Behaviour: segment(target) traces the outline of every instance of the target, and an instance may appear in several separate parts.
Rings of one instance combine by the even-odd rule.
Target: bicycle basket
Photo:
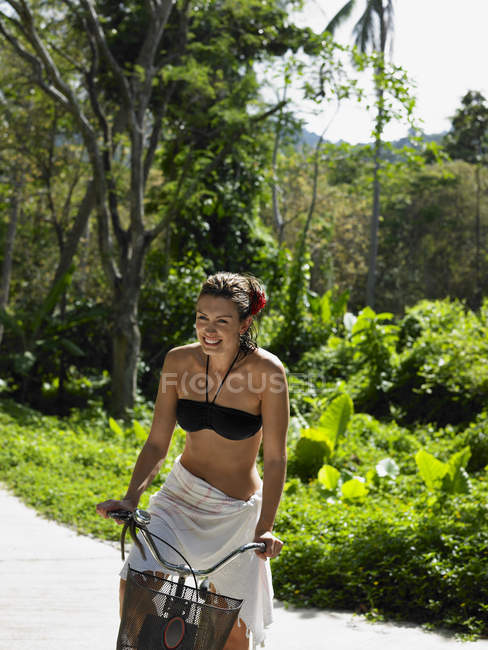
[[[139,572],[129,567],[121,620],[117,643],[117,650],[164,650],[168,649],[189,650],[222,650],[240,611],[242,600],[208,592],[203,599],[199,590],[164,578]]]

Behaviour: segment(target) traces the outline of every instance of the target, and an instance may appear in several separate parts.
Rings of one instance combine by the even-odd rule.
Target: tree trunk
[[[281,114],[276,127],[272,159],[272,169],[273,177],[271,189],[272,189],[272,206],[275,225],[278,235],[278,244],[281,248],[284,236],[284,221],[280,210],[279,199],[278,195],[279,191],[277,173],[277,160],[281,136]]]
[[[139,289],[138,286],[117,290],[113,305],[113,330],[112,353],[113,362],[111,387],[112,387],[110,410],[114,417],[122,418],[126,416],[127,410],[133,408],[135,402],[137,386],[137,370],[139,358],[141,337],[138,322],[138,311]]]
[[[480,258],[481,252],[480,248],[481,230],[481,217],[480,213],[481,197],[481,164],[477,163],[475,172],[476,182],[476,204],[475,227],[475,244],[476,248],[475,253],[475,281],[474,304],[474,309],[478,309],[481,303],[480,268]]]
[[[92,179],[87,184],[86,190],[77,212],[73,225],[67,233],[64,244],[60,250],[60,257],[52,284],[53,285],[65,274],[73,263],[73,259],[77,251],[80,240],[87,232],[90,215],[95,205],[95,185]]]
[[[57,405],[57,412],[60,414],[66,414],[66,382],[67,376],[66,357],[64,349],[60,348],[60,356],[58,370],[58,388],[56,397]],[[64,291],[60,302],[60,313],[61,321],[65,322],[66,312],[66,291]]]
[[[10,217],[7,230],[7,234],[5,244],[4,256],[1,273],[0,300],[0,309],[5,309],[8,304],[12,270],[13,258],[13,252],[20,209],[22,186],[23,182],[15,178],[13,183],[14,189],[10,209]],[[0,345],[3,339],[4,327],[0,321]]]
[[[378,240],[380,209],[380,179],[382,136],[385,118],[383,80],[387,34],[385,7],[382,0],[378,4],[376,11],[378,15],[380,32],[379,49],[380,57],[376,71],[377,116],[376,116],[374,164],[373,197],[373,207],[370,232],[370,247],[366,297],[366,304],[373,309],[375,304],[377,265]]]
[[[380,169],[381,143],[381,138],[377,137],[375,145],[374,168],[373,195],[373,208],[371,220],[370,237],[370,247],[368,273],[367,286],[366,303],[369,307],[374,308],[375,304],[375,299],[377,264],[378,240],[380,205],[380,181],[379,177]]]

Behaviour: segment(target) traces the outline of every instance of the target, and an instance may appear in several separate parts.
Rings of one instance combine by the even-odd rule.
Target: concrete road
[[[67,528],[42,518],[5,490],[0,488],[1,533],[0,538],[0,650],[114,650],[118,625],[118,574],[121,564],[119,549],[115,545],[79,535]],[[488,650],[488,640],[464,644],[447,635],[425,631],[416,626],[366,622],[364,618],[348,613],[312,610],[287,609],[277,601],[275,609],[275,621],[267,633],[266,650],[437,650],[464,647],[468,650]]]

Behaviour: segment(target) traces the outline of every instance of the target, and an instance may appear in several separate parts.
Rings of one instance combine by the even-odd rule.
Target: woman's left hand
[[[261,542],[266,544],[266,552],[255,551],[258,556],[263,559],[269,558],[273,558],[279,555],[283,546],[283,542],[275,536],[273,534],[271,531],[256,531],[255,535],[254,542]]]

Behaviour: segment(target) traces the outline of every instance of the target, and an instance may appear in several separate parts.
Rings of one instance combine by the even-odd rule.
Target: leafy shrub
[[[343,319],[345,333],[343,337],[333,335],[329,337],[327,344],[316,350],[308,352],[294,367],[297,371],[320,376],[327,388],[333,382],[343,379],[348,382],[342,389],[350,394],[358,410],[367,410],[372,413],[385,413],[387,406],[385,395],[392,385],[392,377],[396,363],[396,347],[398,339],[398,327],[391,323],[392,314],[386,313],[377,314],[367,306],[356,316],[347,312]]]
[[[391,314],[377,314],[368,308],[359,313],[357,318],[348,313],[344,319],[345,336],[331,335],[326,344],[304,354],[293,370],[311,378],[316,385],[315,396],[330,395],[339,387],[353,398],[357,411],[365,411],[378,417],[393,417],[405,425],[433,422],[440,427],[450,424],[465,424],[471,420],[473,414],[481,411],[488,399],[488,366],[485,361],[488,354],[488,299],[479,314],[469,311],[458,301],[430,301],[424,300],[408,310],[406,315],[397,326],[390,323]]]
[[[357,369],[357,365],[354,359],[354,349],[350,346],[345,338],[333,335],[328,338],[327,344],[306,352],[300,360],[294,367],[297,372],[306,373],[314,377],[320,377],[324,381],[331,381],[339,379],[346,379]]]
[[[277,532],[286,542],[282,552],[273,565],[274,586],[278,597],[293,603],[309,606],[352,609],[359,612],[370,612],[395,618],[441,625],[470,634],[484,634],[488,632],[486,596],[488,585],[486,569],[488,550],[486,487],[477,486],[477,501],[461,494],[437,509],[428,509],[423,498],[408,502],[389,496],[363,501],[357,506],[343,501],[324,503],[316,490],[290,482],[287,487],[277,524]]]
[[[48,317],[49,310],[54,308],[61,291],[66,288],[66,280],[55,287],[45,304],[21,308],[14,314],[9,314],[4,310],[0,310],[0,319],[5,325],[5,329],[0,360],[0,373],[6,380],[4,387],[5,392],[45,412],[67,413],[70,407],[84,405],[91,399],[105,392],[104,370],[110,366],[110,335],[107,323],[108,309],[87,299],[74,301],[62,312],[56,311]]]
[[[408,313],[397,332],[387,319],[367,312],[356,337],[351,336],[357,321],[349,314],[344,320],[345,336],[334,335],[317,351],[310,350],[294,368],[304,371],[290,374],[291,397],[294,410],[290,430],[289,477],[277,520],[277,532],[287,543],[273,568],[276,596],[296,604],[347,609],[446,626],[470,635],[487,634],[488,490],[485,468],[488,464],[487,413],[483,411],[469,424],[485,396],[488,301],[479,316],[465,311],[461,304],[424,302]],[[98,500],[124,491],[136,456],[151,420],[151,409],[140,404],[129,426],[109,420],[98,403],[86,411],[74,411],[69,418],[49,418],[5,401],[0,417],[0,471],[6,482],[44,513],[101,537],[116,538],[118,529],[95,515],[93,506]],[[327,408],[345,391],[355,399],[355,404],[372,410],[351,415],[345,428],[336,425],[336,435],[327,432]],[[430,483],[417,466],[416,458],[431,459],[439,471]],[[183,443],[183,434],[177,429],[167,468]],[[320,372],[323,363],[324,375],[317,382],[306,375],[309,370]],[[164,479],[165,468],[153,487]],[[372,415],[388,414],[382,421]],[[272,330],[272,317],[266,327]]]
[[[471,455],[471,451],[469,447],[465,447],[464,449],[452,455],[446,463],[439,460],[424,450],[417,452],[415,458],[420,474],[428,489],[434,492],[446,494],[466,493],[470,492],[471,486],[465,468]]]
[[[393,378],[393,384],[388,393],[389,400],[403,409],[403,422],[410,423],[417,421],[434,422],[441,426],[450,423],[469,422],[474,414],[482,409],[488,398],[488,367],[485,360],[488,354],[488,323],[484,316],[467,310],[457,301],[422,301],[408,311],[402,322],[400,339],[404,346],[400,353],[398,367]]]
[[[488,413],[485,411],[478,415],[477,419],[466,429],[461,437],[463,444],[469,446],[472,452],[467,467],[468,472],[472,473],[481,471],[488,467]]]
[[[321,298],[307,289],[310,278],[310,263],[296,258],[292,265],[289,282],[286,288],[286,296],[281,314],[280,325],[269,342],[269,349],[280,356],[283,361],[293,367],[307,351],[322,345],[337,328],[345,313],[348,296],[347,292],[337,295],[330,289]]]
[[[288,470],[290,475],[296,475],[305,481],[316,477],[317,473],[325,460],[330,461],[340,440],[344,436],[353,408],[352,401],[348,395],[343,394],[334,399],[320,417],[317,424],[313,427],[302,429],[301,436],[296,445],[290,460]]]
[[[288,474],[291,476],[298,476],[301,480],[305,482],[315,478],[324,461],[327,456],[328,450],[326,443],[319,440],[315,440],[302,436],[297,442],[294,451],[290,456],[288,464]]]

